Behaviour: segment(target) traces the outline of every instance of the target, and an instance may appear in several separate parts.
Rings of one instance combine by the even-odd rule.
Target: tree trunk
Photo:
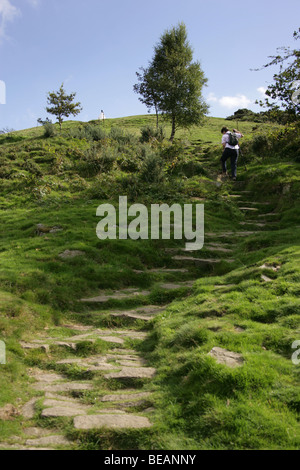
[[[172,144],[174,139],[176,128],[176,120],[175,115],[172,115],[172,130],[170,140],[170,141]]]

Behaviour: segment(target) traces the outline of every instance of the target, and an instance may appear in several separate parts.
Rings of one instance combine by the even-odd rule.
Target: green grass
[[[112,157],[113,165],[100,170],[91,165],[85,153],[91,148],[91,141],[72,137],[70,132],[77,132],[79,123],[75,121],[64,122],[62,134],[49,139],[44,139],[42,128],[29,129],[0,137],[1,226],[0,231],[0,337],[7,345],[8,365],[1,365],[0,388],[0,405],[24,403],[32,396],[26,368],[36,366],[65,373],[72,380],[84,379],[86,373],[78,366],[57,365],[55,361],[73,354],[83,358],[90,354],[101,354],[115,347],[100,340],[93,344],[82,342],[77,353],[61,348],[51,347],[51,359],[42,351],[24,352],[18,341],[47,336],[65,338],[77,333],[62,326],[70,320],[97,327],[146,329],[150,334],[144,342],[127,340],[125,347],[136,347],[159,372],[152,383],[155,391],[153,420],[154,428],[150,431],[74,433],[68,420],[50,420],[42,425],[55,426],[80,439],[79,449],[297,449],[300,443],[299,415],[300,411],[299,382],[299,367],[292,363],[292,343],[300,338],[299,301],[299,255],[300,218],[299,205],[300,165],[289,158],[259,155],[251,151],[251,140],[258,132],[267,134],[277,126],[244,122],[239,125],[244,134],[246,158],[239,167],[239,182],[235,187],[228,181],[219,182],[221,126],[231,123],[222,119],[208,117],[203,127],[177,133],[174,147],[167,142],[142,145],[139,140],[141,126],[155,125],[155,116],[134,116],[105,121],[106,138],[97,146],[98,159]],[[100,241],[96,236],[98,204],[110,202],[118,206],[118,195],[128,195],[129,202],[154,203],[188,203],[195,197],[205,198],[205,233],[252,230],[251,226],[241,226],[240,222],[258,219],[240,212],[238,201],[225,196],[240,189],[253,191],[244,201],[270,202],[270,206],[259,206],[259,214],[276,212],[271,224],[248,238],[229,236],[224,239],[206,237],[204,249],[195,253],[196,257],[213,256],[207,249],[207,242],[226,243],[234,252],[228,256],[236,261],[232,265],[225,262],[212,266],[193,266],[189,274],[137,273],[133,271],[164,267],[182,267],[165,248],[182,248],[183,241],[120,240]],[[172,304],[147,325],[142,322],[110,317],[109,310],[129,309],[149,303],[159,305]],[[127,287],[150,290],[150,295],[128,300],[112,300],[102,305],[83,304],[79,299]],[[243,367],[232,369],[216,363],[207,353],[216,346],[240,353],[245,361]],[[97,393],[88,391],[81,396],[84,403],[94,403],[99,395],[125,386],[106,381],[96,373],[93,379],[98,386]],[[161,181],[146,181],[142,166],[153,154],[164,162],[159,174]],[[20,416],[13,421],[0,422],[0,434],[4,438],[21,433],[22,420]],[[159,288],[160,282],[174,282],[196,278],[195,287],[167,292]],[[36,232],[38,224],[61,227],[62,231],[39,236]],[[81,250],[84,256],[66,260],[60,259],[59,254],[67,250]],[[277,272],[260,268],[264,263],[281,267]],[[149,388],[149,383],[135,381],[131,386]],[[272,283],[262,282],[261,274],[273,279]],[[124,131],[115,131],[115,138],[109,131],[114,127]],[[222,253],[214,253],[214,258],[222,258]]]

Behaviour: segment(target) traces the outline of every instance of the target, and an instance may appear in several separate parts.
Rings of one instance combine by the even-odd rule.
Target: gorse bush
[[[120,144],[129,144],[133,145],[137,142],[137,138],[135,136],[128,133],[124,132],[124,130],[117,127],[112,127],[109,134],[109,138],[113,141],[117,142]]]
[[[252,149],[255,154],[260,156],[261,155],[264,153],[266,153],[269,149],[270,144],[268,139],[266,135],[257,135],[259,136],[255,136],[252,142]]]
[[[51,122],[45,122],[43,126],[44,130],[44,137],[49,138],[54,137],[56,133],[55,127],[53,123]]]
[[[85,139],[85,140],[93,142],[93,141],[98,142],[106,139],[107,137],[105,131],[102,127],[95,125],[88,124],[74,129],[71,129],[69,132],[70,137],[81,140]]]
[[[146,155],[143,161],[140,172],[140,180],[147,183],[158,183],[162,182],[165,178],[164,167],[164,162],[158,154],[154,153],[150,153]]]
[[[85,152],[83,160],[79,162],[76,166],[76,168],[80,175],[84,177],[93,177],[100,173],[104,172],[109,172],[113,167],[114,163],[116,160],[116,151],[112,148],[106,148],[101,150],[97,145],[92,146]]]
[[[148,143],[155,140],[156,140],[160,142],[164,141],[165,135],[164,131],[162,127],[159,127],[159,129],[155,129],[151,126],[147,126],[141,129],[141,137],[140,139],[141,143]]]

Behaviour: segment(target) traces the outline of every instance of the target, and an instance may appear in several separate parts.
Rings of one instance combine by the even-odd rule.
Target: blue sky
[[[102,108],[107,118],[146,114],[147,110],[133,91],[133,85],[137,82],[135,72],[142,66],[147,66],[153,55],[153,49],[163,32],[183,21],[186,25],[189,41],[194,51],[194,59],[200,62],[209,82],[202,93],[210,105],[210,116],[225,117],[244,106],[257,111],[261,110],[254,102],[262,97],[262,92],[271,81],[276,69],[271,68],[256,72],[249,70],[266,64],[268,56],[275,54],[278,46],[296,47],[292,32],[299,28],[300,0],[254,0],[250,1],[234,0],[154,0],[147,2],[139,0],[0,0],[0,103],[4,101],[4,83],[6,87],[6,104],[0,104],[0,128],[8,127],[16,130],[35,126],[37,118],[45,118],[47,114],[45,110],[47,93],[58,89],[63,81],[67,92],[77,92],[76,99],[81,102],[83,110],[76,119],[86,121],[98,118]]]

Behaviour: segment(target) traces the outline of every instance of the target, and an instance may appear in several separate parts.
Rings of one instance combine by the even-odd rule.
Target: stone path
[[[153,305],[148,301],[151,289],[140,290],[135,287],[130,287],[119,291],[101,291],[90,297],[79,299],[80,302],[101,307],[101,311],[92,311],[91,316],[96,319],[108,314],[113,318],[130,320],[131,328],[97,328],[92,325],[70,323],[63,326],[66,333],[65,337],[49,336],[46,332],[38,338],[29,337],[19,342],[26,355],[39,351],[44,354],[43,369],[35,366],[27,370],[31,382],[32,397],[21,408],[24,428],[22,436],[16,436],[4,442],[0,442],[0,449],[30,450],[75,449],[77,444],[76,438],[72,440],[64,434],[62,426],[55,426],[56,420],[64,419],[74,431],[87,432],[91,430],[150,429],[155,425],[155,398],[156,390],[154,384],[157,371],[137,352],[132,345],[147,339],[147,331],[141,327],[164,311],[169,305]],[[164,251],[170,256],[170,267],[134,270],[136,274],[158,275],[166,277],[165,281],[155,284],[156,288],[163,292],[172,292],[180,289],[187,295],[192,291],[194,282],[198,277],[194,270],[208,267],[212,269],[220,263],[235,264],[235,245],[241,239],[252,236],[268,228],[267,218],[278,216],[275,212],[264,212],[269,203],[245,202],[245,198],[251,199],[251,191],[236,191],[225,198],[237,204],[245,219],[239,225],[256,227],[255,231],[231,231],[209,232],[205,234],[205,244],[200,257],[198,252],[187,252],[183,249],[171,248]],[[215,346],[208,354],[217,362],[228,367],[243,367],[244,360],[241,355]],[[261,265],[261,282],[272,283],[280,266]],[[140,306],[130,309],[111,307],[111,302],[125,301],[140,301]],[[83,345],[89,345],[93,348],[102,343],[106,345],[105,353],[91,353],[81,354]],[[83,252],[67,251],[59,255],[62,260],[76,256],[84,256]],[[217,295],[232,287],[228,285],[214,285]],[[241,334],[245,331],[237,326],[234,331]],[[170,275],[178,280],[167,281]]]

